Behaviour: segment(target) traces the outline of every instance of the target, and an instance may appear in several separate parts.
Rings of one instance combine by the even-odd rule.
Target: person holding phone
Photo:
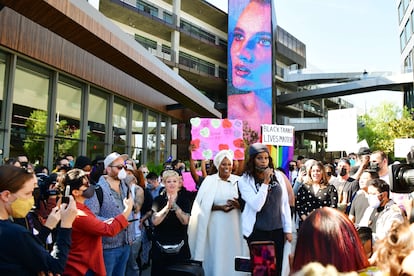
[[[292,242],[292,231],[291,214],[285,180],[279,171],[274,169],[273,161],[266,146],[260,143],[256,143],[249,146],[249,158],[246,164],[245,171],[239,181],[239,188],[242,198],[245,202],[245,206],[242,214],[242,221],[243,233],[249,245],[254,241],[273,241],[276,248],[276,275],[281,275],[284,245],[285,241]]]
[[[71,196],[75,199],[78,210],[78,215],[73,224],[72,239],[68,260],[63,275],[106,275],[106,271],[103,257],[102,236],[115,236],[128,226],[128,218],[132,210],[133,205],[133,201],[132,197],[123,199],[124,211],[115,217],[105,221],[99,220],[89,208],[84,203],[86,199],[91,198],[94,194],[95,187],[89,183],[88,177],[82,169],[73,169],[68,172],[63,180],[63,184]]]
[[[33,193],[37,180],[35,174],[29,169],[17,167],[9,165],[4,165],[0,167],[0,241],[0,275],[33,275],[60,274],[63,272],[67,259],[71,240],[72,224],[76,217],[77,213],[77,208],[74,200],[71,196],[68,204],[61,204],[55,215],[60,216],[60,226],[57,230],[57,236],[55,246],[55,255],[53,256],[45,249],[40,241],[30,232],[24,227],[13,222],[11,217],[24,218],[32,208],[34,203]]]

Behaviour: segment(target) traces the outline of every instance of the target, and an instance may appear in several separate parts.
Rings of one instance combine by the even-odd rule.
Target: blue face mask
[[[349,160],[350,162],[351,167],[355,165],[356,162],[355,159],[351,159]]]

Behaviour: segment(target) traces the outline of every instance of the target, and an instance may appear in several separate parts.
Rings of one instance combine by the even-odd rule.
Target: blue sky
[[[298,39],[306,44],[307,52],[307,67],[313,69],[324,72],[334,72],[345,71],[350,72],[367,70],[368,72],[377,71],[390,71],[400,73],[400,58],[398,24],[397,5],[395,0],[275,0],[277,24],[286,30]],[[402,93],[385,91],[367,93],[345,97],[360,109],[368,110],[384,101],[392,102],[402,105]],[[207,0],[219,8],[227,12],[227,0]]]

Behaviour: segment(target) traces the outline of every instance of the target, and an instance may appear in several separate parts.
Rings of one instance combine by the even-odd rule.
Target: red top
[[[73,223],[72,228],[72,241],[66,266],[63,275],[85,275],[89,268],[97,275],[106,275],[106,273],[103,256],[102,240],[102,236],[114,236],[120,232],[123,229],[128,226],[128,220],[121,214],[115,217],[112,223],[108,224],[98,219],[87,206],[81,203],[77,202],[77,207],[80,212],[85,214],[79,214]]]

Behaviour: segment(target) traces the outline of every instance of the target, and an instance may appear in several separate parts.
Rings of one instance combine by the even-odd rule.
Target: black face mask
[[[85,198],[90,198],[94,195],[95,191],[95,187],[93,185],[89,185],[89,187],[85,190],[82,192],[82,196]]]
[[[294,170],[294,166],[293,165],[289,165],[289,171],[293,171]]]
[[[340,176],[345,176],[347,173],[347,171],[345,167],[342,167],[340,172]]]
[[[379,164],[376,162],[370,162],[370,166],[369,166],[371,170],[374,170],[378,172],[380,169]]]

